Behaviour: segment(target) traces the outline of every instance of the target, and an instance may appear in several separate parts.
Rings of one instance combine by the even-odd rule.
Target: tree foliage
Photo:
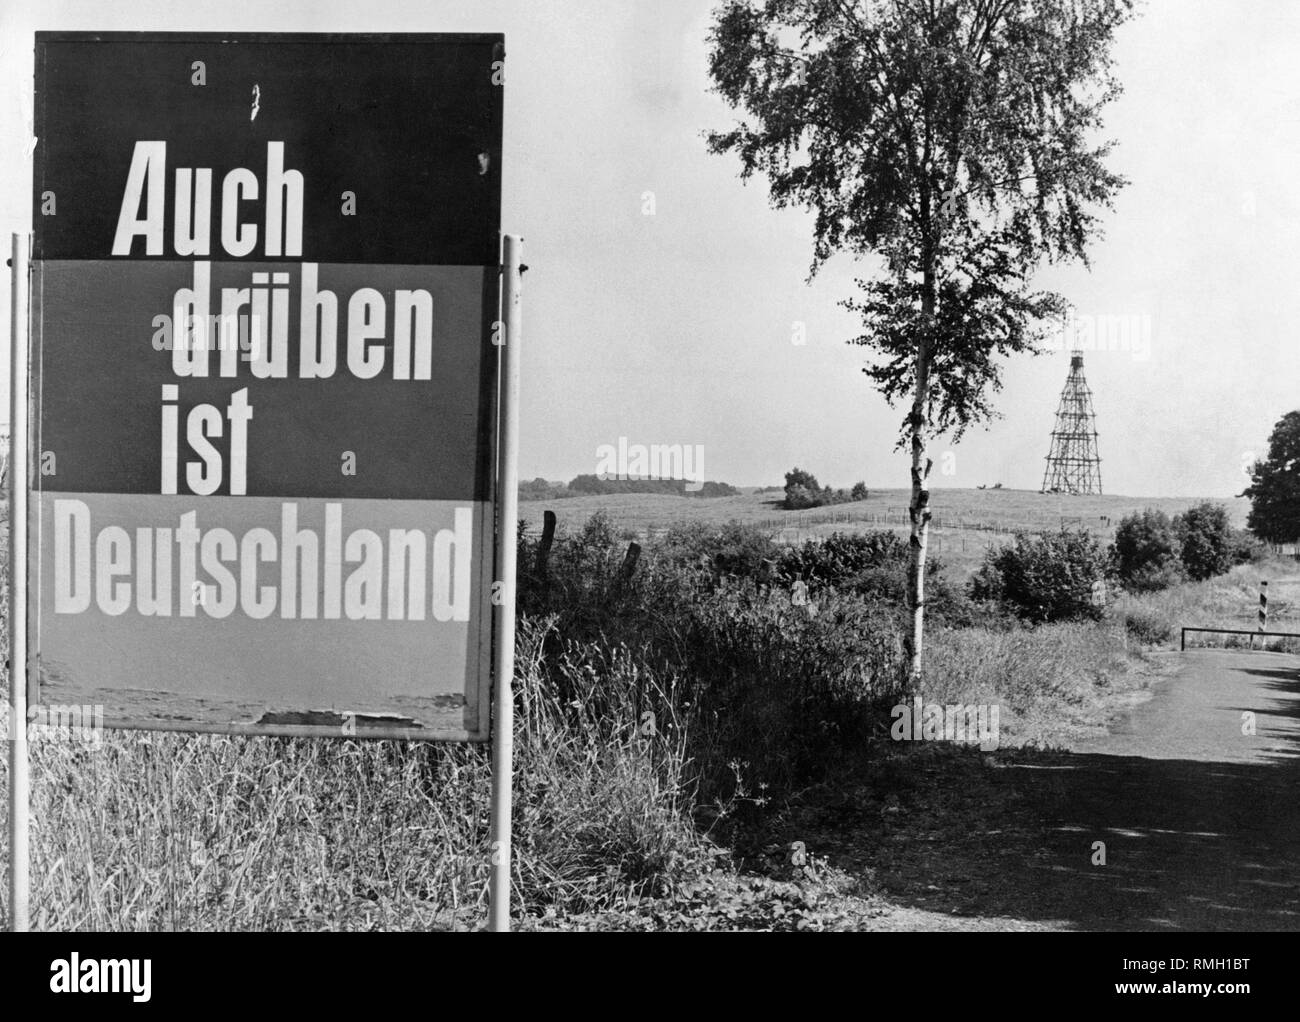
[[[1202,502],[1175,517],[1173,524],[1179,539],[1181,560],[1189,578],[1200,581],[1226,573],[1235,563],[1234,536],[1225,505],[1211,502]]]
[[[869,496],[869,492],[864,482],[857,483],[849,490],[821,486],[815,476],[797,467],[785,475],[786,483],[784,488],[785,498],[782,506],[788,510],[803,510],[830,505],[866,500]]]
[[[1108,206],[1124,179],[1104,166],[1112,144],[1092,142],[1104,106],[1121,91],[1111,71],[1110,44],[1114,31],[1131,14],[1130,0],[1044,0],[1032,4],[992,0],[732,0],[721,8],[713,32],[710,71],[718,92],[746,118],[730,130],[710,134],[711,149],[739,155],[742,177],[764,174],[774,206],[802,206],[815,212],[813,270],[837,252],[880,255],[883,273],[861,282],[866,296],[845,303],[862,314],[866,330],[857,340],[884,356],[866,371],[891,401],[914,392],[917,348],[929,349],[927,422],[956,432],[992,414],[986,395],[1000,386],[996,357],[1031,349],[1037,322],[1065,311],[1060,297],[1028,290],[1028,275],[1042,259],[1083,259],[1099,227],[1097,209]]]
[[[1300,411],[1293,411],[1284,416],[1275,426],[1270,438],[1267,458],[1255,464],[1251,471],[1252,484],[1243,493],[1252,503],[1247,522],[1249,529],[1263,540],[1279,544],[1300,541]]]
[[[1116,572],[1126,587],[1134,591],[1157,591],[1183,580],[1180,542],[1172,522],[1164,512],[1149,508],[1124,517],[1118,525],[1112,547],[1112,555]]]

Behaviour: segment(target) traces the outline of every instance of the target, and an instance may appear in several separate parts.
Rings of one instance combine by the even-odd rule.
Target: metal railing
[[[1180,649],[1186,652],[1186,637],[1189,632],[1204,633],[1230,634],[1263,637],[1286,637],[1300,639],[1300,633],[1296,633],[1242,629],[1234,629],[1195,627],[1182,627],[1181,632]]]

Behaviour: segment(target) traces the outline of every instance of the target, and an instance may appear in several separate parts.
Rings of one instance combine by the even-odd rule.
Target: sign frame
[[[481,372],[493,380],[482,392],[487,398],[492,470],[487,474],[487,501],[475,501],[474,532],[478,555],[473,586],[477,632],[473,645],[478,666],[474,697],[476,727],[405,727],[382,723],[387,715],[360,705],[355,710],[325,711],[302,707],[303,722],[222,721],[141,717],[104,713],[103,728],[256,736],[455,741],[485,743],[493,739],[493,683],[504,666],[513,664],[514,580],[502,572],[507,557],[513,562],[515,513],[505,513],[514,489],[506,480],[517,475],[516,442],[507,443],[502,427],[513,414],[517,430],[517,409],[508,408],[510,395],[518,396],[517,376],[513,391],[508,383],[510,355],[504,346],[496,346],[496,364],[484,356]],[[39,66],[48,43],[266,44],[383,44],[387,43],[492,45],[494,55],[504,59],[504,37],[497,33],[65,32],[36,32],[36,58]],[[33,368],[26,376],[33,438],[39,438],[41,416],[35,412],[39,367],[42,361],[44,312],[38,289],[32,304],[24,354]],[[29,525],[25,561],[30,579],[40,580],[41,539],[39,477],[35,459],[41,444],[29,440],[24,466],[28,477],[24,496],[30,496],[36,520]],[[485,265],[481,324],[487,332],[507,314],[509,284],[499,252],[493,265]],[[38,604],[28,612],[25,690],[27,719],[43,705],[40,672],[40,609]],[[34,160],[34,208],[38,217],[45,159],[45,104],[38,88],[36,107],[41,145]],[[503,101],[497,98],[495,154],[499,156]],[[507,577],[502,600],[493,599],[494,584]],[[39,231],[31,244],[33,256],[43,255]],[[496,213],[499,241],[499,188]],[[439,668],[431,662],[430,675]]]

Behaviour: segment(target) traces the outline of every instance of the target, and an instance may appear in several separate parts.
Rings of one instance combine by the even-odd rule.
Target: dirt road
[[[1153,697],[1133,710],[1101,739],[1082,742],[1064,752],[961,756],[926,769],[898,804],[857,826],[853,853],[886,907],[876,924],[883,928],[999,928],[1137,930],[1300,929],[1300,658],[1283,654],[1206,650],[1175,654],[1177,669],[1157,685]]]

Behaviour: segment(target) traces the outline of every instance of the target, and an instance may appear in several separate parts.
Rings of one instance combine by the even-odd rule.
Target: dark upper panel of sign
[[[395,264],[494,265],[499,255],[504,42],[500,35],[279,35],[36,33],[35,257],[41,259],[233,259]],[[118,232],[124,203],[133,221],[157,213],[149,207],[148,182],[132,203],[128,187],[137,142],[163,142],[165,175],[162,252],[149,255],[143,227],[124,252]],[[285,221],[268,223],[268,165],[271,143],[283,143],[283,168],[302,173],[302,251],[267,249],[272,229],[279,235]],[[177,169],[212,171],[208,253],[176,251]],[[246,255],[223,245],[223,212],[227,231],[257,242]],[[256,199],[243,173],[226,186],[227,176],[242,168],[256,178]]]
[[[198,492],[186,479],[204,457],[192,444],[193,410],[200,404],[216,409],[226,420],[205,432],[220,454],[220,480],[214,495],[230,495],[234,434],[229,412],[234,394],[244,389],[252,415],[245,430],[246,484],[233,495],[294,498],[375,498],[401,500],[489,500],[493,455],[495,356],[491,335],[499,277],[492,268],[322,264],[312,292],[334,294],[339,311],[326,318],[309,303],[305,342],[300,268],[271,263],[215,263],[209,268],[212,293],[247,286],[252,275],[278,268],[288,280],[282,289],[290,297],[278,312],[271,300],[264,354],[285,353],[280,371],[259,379],[252,363],[252,343],[230,353],[235,375],[223,375],[225,330],[213,324],[201,357],[205,375],[177,376],[167,334],[159,332],[178,290],[193,286],[193,262],[46,261],[37,266],[33,294],[40,326],[35,338],[39,452],[53,454],[58,472],[44,475],[37,463],[31,475],[43,492],[145,494]],[[364,349],[376,371],[362,379],[355,371],[356,348],[348,343],[350,298],[363,288],[372,289],[384,308]],[[418,327],[398,342],[395,295],[427,290],[435,317],[427,324],[428,357],[421,359]],[[163,464],[171,451],[178,460],[177,489],[162,486]],[[307,348],[329,363],[329,370],[305,372],[302,361]],[[175,439],[165,438],[163,420],[175,405]],[[405,375],[397,370],[399,347],[411,353]]]

